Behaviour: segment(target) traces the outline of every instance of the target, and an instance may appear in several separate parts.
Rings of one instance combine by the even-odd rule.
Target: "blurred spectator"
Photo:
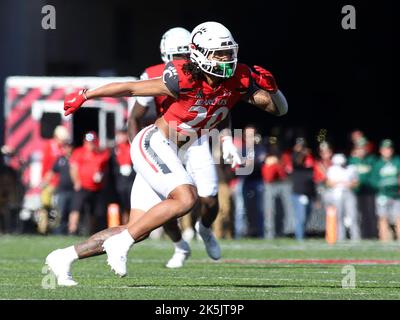
[[[55,162],[59,157],[63,155],[63,145],[70,140],[70,136],[67,128],[61,125],[56,127],[54,131],[53,138],[48,140],[44,144],[43,148],[42,167],[42,178],[52,169]],[[49,184],[55,187],[58,181],[58,176],[53,176]]]
[[[67,234],[67,229],[69,214],[72,208],[71,206],[73,198],[74,191],[73,184],[70,173],[70,165],[69,161],[72,153],[73,148],[71,143],[65,143],[63,146],[64,154],[58,158],[53,166],[52,170],[47,173],[42,183],[44,187],[52,180],[55,174],[59,175],[59,182],[55,191],[55,203],[60,215],[59,224],[53,231],[56,234]]]
[[[391,238],[389,225],[395,225],[396,238],[400,241],[400,199],[399,188],[400,166],[400,161],[399,157],[394,155],[394,148],[392,140],[386,139],[381,142],[379,151],[381,156],[375,163],[373,166],[371,174],[371,184],[377,189],[376,206],[376,210],[378,217],[378,222],[379,240],[386,241]]]
[[[238,239],[241,238],[247,234],[247,221],[245,208],[244,204],[243,189],[244,175],[239,175],[232,178],[229,183],[230,189],[232,190],[232,194],[234,207],[234,238]],[[235,145],[238,150],[243,150],[243,139],[239,139],[235,136],[233,141]]]
[[[349,155],[353,156],[352,151],[353,151],[355,146],[356,146],[363,141],[365,141],[367,142],[365,146],[367,153],[368,154],[373,153],[374,149],[374,143],[373,145],[372,141],[368,141],[367,137],[365,136],[364,132],[358,129],[354,129],[356,130],[351,131],[350,135],[350,139],[352,144],[350,151],[351,149],[351,154]]]
[[[72,211],[69,216],[68,233],[75,234],[78,232],[80,213],[82,213],[86,203],[89,204],[91,216],[90,231],[91,234],[95,232],[98,225],[104,224],[102,220],[97,223],[96,219],[105,220],[105,203],[100,195],[100,191],[104,188],[104,177],[107,169],[107,165],[110,156],[108,150],[100,150],[98,138],[96,132],[89,132],[85,134],[83,146],[74,150],[70,159],[71,175],[75,190],[72,205]]]
[[[316,198],[314,204],[316,210],[320,210],[323,214],[325,220],[325,216],[327,204],[328,189],[327,186],[327,170],[331,167],[332,163],[333,150],[332,149],[328,142],[325,141],[320,143],[319,148],[319,158],[315,162],[313,169],[313,177],[316,187]]]
[[[230,166],[219,166],[219,194],[220,212],[213,228],[218,238],[264,237],[272,238],[276,236],[290,234],[295,230],[296,239],[303,239],[313,222],[324,223],[325,219],[319,213],[325,213],[327,204],[338,206],[339,229],[343,230],[348,226],[351,238],[375,238],[379,234],[380,239],[387,240],[394,224],[398,240],[400,236],[400,196],[399,192],[400,158],[393,156],[393,142],[389,140],[382,141],[380,150],[381,156],[379,162],[372,153],[374,145],[361,130],[354,130],[350,133],[352,148],[348,150],[349,157],[348,166],[332,166],[332,147],[326,142],[322,142],[318,148],[319,159],[315,161],[303,137],[298,138],[294,147],[281,151],[279,146],[289,146],[295,134],[288,139],[270,137],[268,146],[264,145],[254,126],[248,125],[244,131],[244,139],[235,139],[234,144],[243,151],[245,146],[254,144],[254,148],[247,148],[245,167],[255,167],[251,174],[236,176]],[[30,182],[24,200],[19,201],[17,205],[31,211],[31,218],[41,233],[50,225],[49,214],[51,194],[56,186],[55,203],[62,213],[62,225],[55,232],[64,232],[69,211],[71,213],[68,225],[69,233],[77,233],[81,226],[79,222],[81,213],[89,211],[106,223],[106,201],[117,202],[117,193],[123,224],[129,216],[131,186],[134,175],[131,164],[128,142],[124,130],[116,133],[116,145],[110,158],[108,152],[99,150],[97,135],[93,133],[85,135],[84,145],[76,150],[70,160],[71,146],[64,144],[70,137],[65,127],[59,125],[54,132],[54,137],[45,143],[42,152],[32,154],[32,161],[20,168],[17,175]],[[0,224],[10,225],[5,218],[9,198],[7,181],[2,175],[0,198]],[[353,180],[347,185],[334,180],[353,175],[358,177],[358,184]],[[66,176],[74,175],[71,180],[76,191],[67,190]],[[43,210],[44,220],[37,214],[41,205],[40,194],[47,210]],[[351,195],[354,191],[358,210],[355,214]],[[328,183],[328,170],[335,172]],[[68,171],[68,160],[73,164]],[[44,182],[39,187],[42,173]],[[104,184],[109,177],[111,184]],[[360,223],[357,234],[357,218]],[[106,171],[108,163],[112,170]],[[25,217],[21,213],[19,222]],[[32,195],[37,196],[34,204]],[[4,145],[5,153],[10,153]],[[338,238],[344,238],[343,233]]]
[[[216,165],[218,177],[218,194],[219,210],[216,219],[213,224],[213,230],[217,238],[232,239],[234,235],[233,218],[233,203],[232,192],[230,187],[230,183],[235,177],[235,173],[230,164],[224,164],[221,152],[220,153],[220,164]]]
[[[130,144],[128,138],[128,134],[126,129],[121,129],[116,134],[115,140],[116,144],[111,155],[111,163],[114,182],[117,193],[117,197],[120,210],[122,224],[127,224],[129,219],[130,207],[130,195],[132,186],[135,176],[130,155]]]
[[[332,164],[332,160],[333,152],[331,146],[326,142],[322,142],[319,146],[319,159],[315,161],[314,167],[313,169],[314,181],[317,185],[324,186],[326,185],[327,173],[327,172],[329,168]]]
[[[354,129],[350,134],[350,139],[353,145],[356,145],[359,139],[365,139],[364,134],[361,130],[357,129]]]
[[[292,156],[293,162],[293,171],[291,175],[293,186],[292,198],[295,217],[295,236],[297,240],[303,240],[305,235],[305,227],[312,208],[312,201],[315,195],[315,187],[313,179],[313,171],[314,159],[309,148],[308,148],[305,140],[302,136],[296,139]]]
[[[266,149],[262,142],[261,134],[258,134],[256,128],[253,126],[247,126],[244,130],[244,136],[246,147],[246,167],[252,167],[253,169],[250,174],[243,176],[243,189],[244,205],[248,223],[247,236],[254,237],[264,237],[264,227],[263,200],[264,186],[261,173],[261,167],[265,160],[266,154]]]
[[[353,240],[360,240],[360,234],[356,199],[353,190],[358,185],[358,179],[356,171],[353,166],[346,167],[346,157],[342,154],[335,154],[332,158],[332,165],[327,172],[327,185],[330,189],[330,202],[336,208],[337,224],[337,240],[346,240],[346,229],[349,229],[350,237]]]
[[[282,159],[281,154],[275,137],[270,137],[268,148],[268,153],[262,167],[262,175],[265,189],[264,194],[265,230],[267,239],[271,239],[275,237],[277,229],[277,223],[276,219],[278,211],[277,201],[280,200],[282,205],[284,222],[283,225],[283,234],[289,234],[293,228],[293,213],[291,197],[291,185],[288,179],[288,175],[285,169],[285,165]]]
[[[53,136],[54,137],[44,142],[42,153],[42,180],[52,169],[56,160],[63,155],[63,146],[70,138],[68,130],[66,127],[59,125],[54,130]],[[42,184],[43,188],[41,190],[41,201],[42,207],[39,212],[39,216],[38,231],[41,233],[46,233],[48,229],[48,216],[53,206],[53,195],[59,181],[59,174],[53,174],[50,181],[45,184]]]
[[[18,175],[16,171],[8,165],[6,159],[13,151],[12,149],[6,146],[2,146],[0,153],[0,234],[12,232],[15,226],[13,213],[15,214],[20,202],[20,192]]]
[[[360,220],[361,238],[375,238],[378,236],[376,212],[375,211],[375,191],[371,183],[371,174],[373,165],[376,161],[376,157],[372,154],[368,154],[368,142],[365,138],[361,138],[356,141],[351,153],[352,155],[349,160],[349,165],[353,165],[357,172],[359,182],[353,191],[356,193],[358,210]]]

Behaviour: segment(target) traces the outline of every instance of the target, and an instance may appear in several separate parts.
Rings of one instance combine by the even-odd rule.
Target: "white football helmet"
[[[233,38],[229,30],[221,24],[216,22],[206,22],[195,27],[191,34],[190,55],[190,59],[194,62],[205,72],[218,77],[227,78],[232,77],[236,69],[237,61],[238,45]]]
[[[162,37],[160,45],[161,57],[165,64],[166,63],[172,60],[174,55],[180,55],[189,54],[190,32],[185,29],[180,27],[176,27],[168,30]]]

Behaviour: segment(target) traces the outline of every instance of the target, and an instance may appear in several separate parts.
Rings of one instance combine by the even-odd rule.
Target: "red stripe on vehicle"
[[[65,89],[63,88],[57,88],[59,89],[54,89],[51,93],[46,99],[46,100],[55,101],[62,100],[66,94],[65,93]]]
[[[6,140],[7,145],[8,145],[15,148],[23,138],[25,136],[33,130],[34,128],[35,121],[30,117],[29,117],[22,123],[20,125],[15,131],[10,134],[8,132]]]
[[[36,121],[32,123],[32,137],[29,143],[22,149],[21,150],[21,156],[23,159],[27,159],[31,156],[33,152],[38,151],[42,153],[43,148],[43,144],[44,142],[40,135],[40,124]]]
[[[27,108],[31,108],[33,102],[37,100],[37,98],[41,96],[41,92],[40,88],[34,88],[29,91],[27,95],[22,98],[13,108],[9,116],[8,114],[6,120],[7,124],[7,128],[8,128],[12,127],[15,122],[19,120],[19,115],[23,114],[24,112]],[[12,101],[9,102],[12,104]]]
[[[18,90],[15,88],[8,88],[7,95],[7,102],[9,103],[13,100],[15,99],[18,94]]]

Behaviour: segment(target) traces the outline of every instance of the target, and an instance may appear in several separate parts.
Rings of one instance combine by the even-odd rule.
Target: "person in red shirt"
[[[325,185],[327,177],[326,175],[329,167],[332,165],[332,159],[333,153],[332,149],[328,143],[326,142],[322,142],[319,146],[319,159],[315,161],[313,170],[315,171],[313,172],[314,182],[318,185]]]
[[[283,164],[281,163],[279,158],[278,155],[270,154],[266,157],[265,163],[263,165],[261,170],[262,172],[263,179],[265,183],[272,183],[278,181],[284,181],[287,177]]]
[[[56,127],[53,134],[53,138],[46,141],[44,143],[42,151],[42,181],[44,181],[46,175],[50,172],[54,165],[56,161],[59,157],[64,155],[64,151],[63,147],[65,143],[69,140],[70,136],[68,131],[65,127],[60,125]],[[47,208],[47,209],[51,207],[51,199],[52,195],[58,184],[59,180],[58,174],[52,175],[52,179],[45,184],[47,185],[42,184],[43,187],[41,196],[43,208]]]
[[[293,212],[291,200],[291,186],[288,180],[288,175],[286,168],[287,163],[284,162],[282,158],[282,153],[279,148],[278,144],[274,140],[276,139],[270,139],[268,150],[268,154],[262,167],[261,171],[264,182],[264,203],[265,225],[265,231],[267,239],[273,239],[276,235],[276,222],[275,218],[277,214],[276,200],[279,198],[282,205],[284,220],[282,234],[288,234],[292,232],[294,222],[293,219]]]
[[[278,116],[286,114],[288,109],[286,99],[277,86],[271,73],[263,68],[255,66],[255,73],[246,65],[237,63],[238,46],[228,29],[218,22],[206,22],[196,27],[191,34],[190,61],[172,61],[167,64],[162,77],[148,80],[110,84],[91,90],[83,90],[66,96],[64,105],[65,115],[69,115],[81,107],[86,100],[102,97],[141,96],[168,96],[169,107],[162,117],[158,118],[155,123],[141,130],[132,143],[131,157],[137,174],[133,187],[146,194],[141,210],[135,208],[137,220],[133,221],[121,232],[121,228],[102,232],[93,236],[99,239],[97,246],[105,237],[109,237],[98,248],[97,255],[106,252],[108,264],[121,277],[126,275],[127,254],[133,244],[145,239],[151,231],[171,220],[187,214],[197,203],[197,192],[193,181],[183,166],[181,158],[189,146],[224,120],[234,105],[240,101],[246,101],[265,111]],[[71,264],[79,258],[87,257],[80,247],[86,243],[54,251],[47,256],[46,263],[56,276],[59,284],[68,285],[76,285],[69,272]]]
[[[63,147],[66,142],[70,139],[70,135],[66,127],[60,125],[56,127],[54,131],[53,138],[48,140],[44,144],[43,148],[42,167],[42,177],[45,177],[48,172],[53,168],[55,162],[60,156],[64,155]],[[56,187],[58,182],[57,177],[58,176],[54,176],[51,180],[49,184],[54,187]]]
[[[332,165],[332,161],[333,151],[331,145],[325,141],[320,143],[319,148],[319,158],[314,162],[313,173],[313,179],[315,184],[316,190],[316,198],[314,203],[315,209],[322,211],[322,214],[325,215],[327,207],[331,205],[332,201],[331,200],[330,191],[327,186],[327,174],[328,170]]]
[[[91,208],[92,218],[92,229],[96,224],[93,214],[100,214],[105,211],[98,207],[103,204],[99,196],[101,191],[104,186],[104,179],[107,168],[108,161],[110,156],[108,150],[100,150],[98,138],[96,132],[87,132],[84,137],[84,142],[82,146],[74,150],[70,159],[70,170],[75,192],[72,203],[72,209],[69,218],[68,230],[69,234],[76,234],[78,231],[80,215],[83,211],[85,203],[89,203]]]
[[[60,125],[54,129],[52,138],[45,141],[43,145],[42,154],[42,165],[41,176],[42,180],[40,185],[41,189],[41,208],[38,213],[39,217],[38,229],[39,233],[47,233],[49,225],[48,220],[48,215],[53,206],[53,196],[59,182],[59,174],[53,174],[50,180],[46,181],[46,178],[50,173],[57,159],[65,154],[63,147],[70,138],[68,130],[64,126]]]
[[[115,187],[117,195],[117,200],[120,210],[122,224],[127,224],[129,219],[131,188],[135,176],[130,155],[130,145],[128,137],[127,129],[124,128],[117,131],[115,139],[116,143],[111,156],[111,164]]]

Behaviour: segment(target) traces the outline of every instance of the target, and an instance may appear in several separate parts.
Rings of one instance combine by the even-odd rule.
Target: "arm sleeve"
[[[285,115],[288,111],[288,104],[286,99],[282,92],[279,90],[274,94],[270,93],[272,99],[279,113],[278,116]],[[249,86],[247,92],[245,96],[246,99],[250,98],[256,91],[261,90],[262,90],[255,82],[251,75],[251,71],[249,67],[248,66],[249,73],[248,78],[249,76]]]
[[[282,92],[279,90],[274,94],[270,94],[271,97],[279,113],[278,115],[283,115],[287,113],[288,111],[288,104],[286,99]]]
[[[166,64],[163,74],[163,81],[167,87],[170,91],[172,93],[176,96],[179,96],[180,91],[179,82],[179,77],[178,72],[175,67],[175,66],[172,61]]]

